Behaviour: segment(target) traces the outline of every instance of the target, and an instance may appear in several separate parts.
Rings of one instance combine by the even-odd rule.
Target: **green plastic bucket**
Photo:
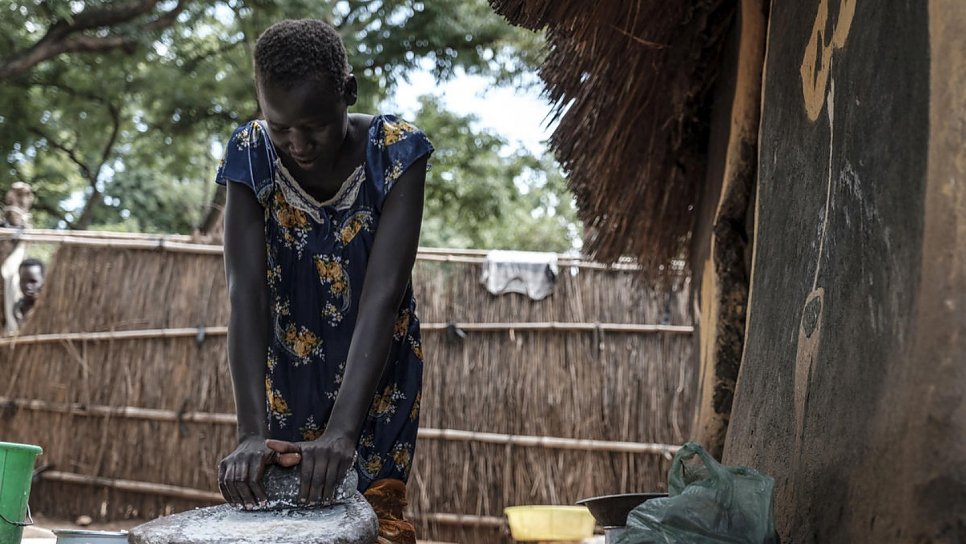
[[[13,443],[0,442],[0,544],[20,544],[22,536],[23,527],[30,524],[28,508],[28,499],[36,457],[43,452],[39,446]]]

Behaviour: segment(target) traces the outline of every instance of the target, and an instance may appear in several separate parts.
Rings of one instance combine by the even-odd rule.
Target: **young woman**
[[[231,135],[216,181],[228,185],[225,232],[225,261],[231,305],[228,346],[238,419],[239,445],[220,465],[219,483],[227,501],[250,509],[267,498],[259,482],[267,463],[301,466],[300,502],[315,505],[330,499],[350,468],[358,471],[359,489],[370,500],[380,519],[380,542],[416,542],[412,526],[401,516],[417,433],[422,369],[422,349],[410,279],[419,237],[427,161],[434,148],[419,129],[392,116],[347,113],[357,99],[357,86],[337,31],[318,20],[288,20],[273,25],[258,38],[254,53],[256,91],[263,119],[244,124]]]

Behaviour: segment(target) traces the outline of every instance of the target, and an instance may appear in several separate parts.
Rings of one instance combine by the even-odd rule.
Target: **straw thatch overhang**
[[[560,121],[549,143],[567,173],[585,226],[586,250],[600,260],[612,261],[623,255],[637,257],[648,271],[662,270],[671,260],[685,258],[705,172],[712,89],[727,33],[736,12],[737,1],[705,0],[686,2],[527,0],[489,0],[494,9],[513,23],[533,30],[547,29],[547,57],[539,72]]]

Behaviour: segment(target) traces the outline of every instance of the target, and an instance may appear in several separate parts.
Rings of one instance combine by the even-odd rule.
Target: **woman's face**
[[[345,92],[340,95],[328,83],[309,81],[287,89],[269,83],[259,83],[258,94],[260,107],[268,126],[271,139],[287,166],[309,174],[323,168],[332,168],[345,138],[348,125],[347,107],[355,102],[353,93]]]

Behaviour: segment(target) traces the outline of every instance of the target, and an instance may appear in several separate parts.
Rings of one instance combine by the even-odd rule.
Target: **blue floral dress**
[[[389,115],[374,117],[369,128],[365,163],[359,166],[330,201],[319,202],[305,192],[286,170],[271,142],[263,121],[252,121],[234,130],[215,180],[222,185],[232,181],[250,187],[265,210],[265,233],[267,244],[267,280],[272,298],[270,339],[266,362],[265,382],[269,430],[272,438],[290,441],[314,440],[323,433],[342,381],[369,257],[385,198],[398,178],[418,159],[433,152],[433,147],[423,133],[412,125]],[[356,467],[359,475],[359,491],[364,491],[375,481],[389,477],[406,481],[411,467],[418,426],[423,356],[412,288],[410,284],[398,313],[386,369],[380,381],[358,443]]]

